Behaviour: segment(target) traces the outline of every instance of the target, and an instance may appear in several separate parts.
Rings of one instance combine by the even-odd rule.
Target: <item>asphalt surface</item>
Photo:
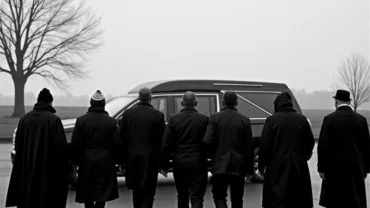
[[[155,208],[168,208],[177,207],[176,191],[173,179],[172,174],[169,174],[168,178],[160,177],[155,200]],[[12,166],[10,160],[11,144],[0,144],[0,207],[5,207],[5,200],[8,187],[9,179]],[[258,184],[246,183],[245,186],[244,203],[244,207],[253,208],[261,208],[262,190],[262,184]],[[108,203],[106,207],[111,208],[119,208],[123,207],[132,208],[132,192],[126,189],[124,179],[123,177],[119,177],[120,192],[120,198],[114,201]],[[316,166],[317,160],[316,148],[313,156],[309,163],[311,174],[314,202],[315,207],[319,207],[318,202],[320,192],[321,180],[318,175]],[[213,185],[209,184],[206,193],[204,207],[209,208],[214,207],[211,190],[212,186]],[[74,190],[70,189],[68,199],[68,208],[80,208],[84,206],[74,202],[75,192]],[[370,204],[370,176],[366,180],[367,195],[368,207]]]

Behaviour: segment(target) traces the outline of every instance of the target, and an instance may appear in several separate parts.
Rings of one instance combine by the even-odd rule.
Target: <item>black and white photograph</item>
[[[370,78],[370,2],[366,0],[314,0],[308,1],[286,0],[278,1],[222,0],[0,0],[0,207],[31,208],[284,208],[370,208]]]

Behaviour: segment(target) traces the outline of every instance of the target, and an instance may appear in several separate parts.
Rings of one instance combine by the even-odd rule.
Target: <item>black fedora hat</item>
[[[345,90],[337,90],[336,95],[332,98],[342,101],[351,101],[350,96],[350,92]]]

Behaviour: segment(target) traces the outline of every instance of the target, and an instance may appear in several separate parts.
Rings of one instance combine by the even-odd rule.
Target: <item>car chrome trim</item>
[[[260,94],[267,93],[265,94],[270,93],[275,94],[279,94],[282,92],[278,91],[252,91],[248,90],[250,91],[240,90],[230,90],[236,92],[240,92],[255,93],[262,93]]]
[[[238,97],[243,100],[249,103],[260,110],[266,113],[270,116],[273,114],[269,112],[262,108],[256,104],[243,97],[238,94],[237,95]],[[223,93],[225,93],[225,90],[220,91]]]
[[[238,86],[253,87],[263,87],[263,85],[259,84],[242,84],[226,83],[213,83],[213,85],[218,86]]]

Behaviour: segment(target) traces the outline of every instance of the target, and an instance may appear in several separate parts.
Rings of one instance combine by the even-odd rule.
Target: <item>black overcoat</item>
[[[265,170],[265,176],[264,180],[262,206],[266,208],[293,208],[297,207],[306,208],[313,208],[313,200],[310,173],[307,161],[311,158],[313,149],[315,143],[311,128],[308,121],[305,116],[297,113],[292,107],[291,101],[284,96],[279,95],[276,99],[275,104],[275,114],[267,118],[263,129],[260,143],[259,156],[259,170],[263,173]]]
[[[207,171],[207,162],[205,146],[203,143],[203,139],[208,123],[208,117],[202,114],[198,113],[196,109],[192,108],[184,108],[181,112],[170,117],[163,137],[163,142],[162,146],[164,165],[166,168],[171,153],[173,157],[173,168],[177,171],[185,172],[191,174],[198,174]]]
[[[75,163],[79,166],[78,173],[78,180],[75,201],[79,203],[90,202],[104,202],[113,200],[118,198],[118,186],[115,166],[117,158],[115,158],[119,149],[121,142],[119,134],[118,126],[114,118],[110,117],[103,107],[90,107],[87,113],[77,119],[72,137],[72,141],[70,147],[70,151],[73,158],[73,163]]]
[[[153,108],[153,107],[150,103],[140,102],[124,112],[122,118],[120,129],[121,136],[125,154],[126,156],[125,169],[126,185],[128,189],[143,188],[156,185],[157,181],[161,154],[161,142],[165,127],[165,121],[163,113]]]
[[[360,208],[366,208],[365,174],[370,173],[370,139],[368,125],[365,118],[352,110],[349,106],[344,106],[339,108],[334,112],[325,117],[322,124],[318,146],[318,172],[324,173],[325,178],[322,182],[320,200],[319,204],[324,207],[332,207],[339,208],[343,207]]]
[[[13,167],[10,179],[6,203],[6,207],[15,206],[26,208],[48,208],[52,207],[59,208],[65,208],[67,199],[68,189],[68,166],[67,143],[62,123],[59,117],[53,114],[57,111],[51,106],[44,103],[37,103],[32,110],[20,119],[16,133],[15,148],[16,153]]]
[[[212,155],[212,174],[223,174],[237,176],[244,176],[247,174],[252,175],[254,172],[254,167],[252,143],[252,132],[250,119],[238,112],[238,110],[234,107],[225,107],[220,112],[215,114],[210,117],[205,136],[203,140],[207,146]]]

